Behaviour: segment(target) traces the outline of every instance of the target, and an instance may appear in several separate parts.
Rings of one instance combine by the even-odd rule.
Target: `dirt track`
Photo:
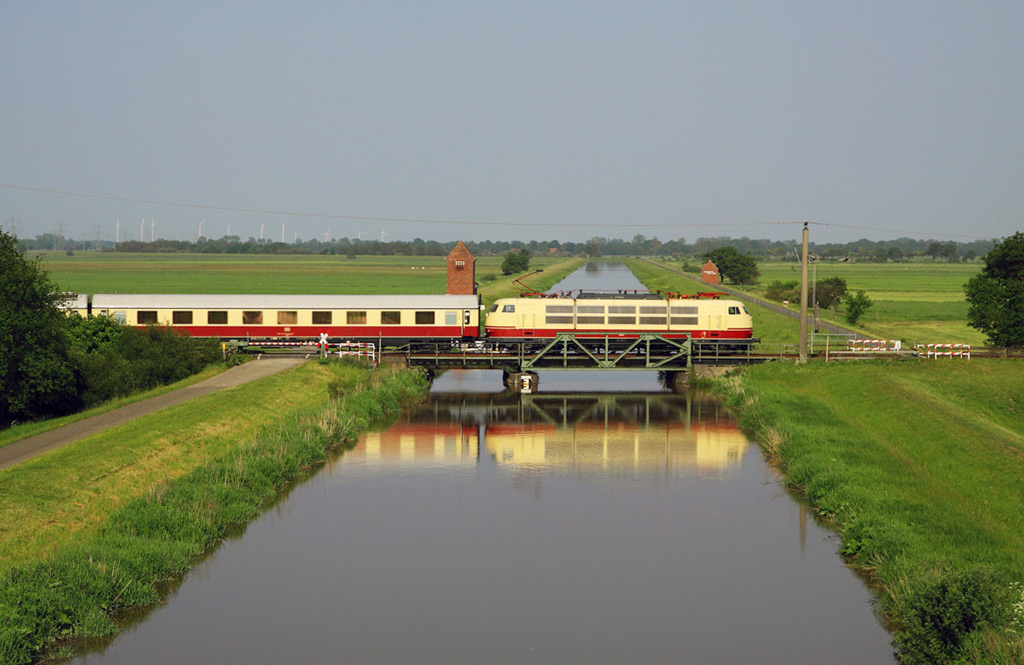
[[[131,404],[11,444],[0,448],[0,470],[10,467],[56,448],[135,419],[223,389],[244,384],[295,366],[305,361],[301,358],[269,358],[253,361],[233,368],[199,383],[174,391]]]

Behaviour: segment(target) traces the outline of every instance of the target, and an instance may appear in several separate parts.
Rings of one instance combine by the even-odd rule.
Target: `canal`
[[[334,460],[196,566],[171,593],[167,603],[146,614],[102,650],[75,658],[74,663],[439,663],[755,663],[761,665],[824,662],[835,664],[893,663],[888,635],[872,611],[870,592],[837,556],[838,539],[819,527],[785,491],[756,446],[746,441],[730,414],[705,393],[672,394],[649,372],[553,372],[543,374],[538,395],[503,393],[499,371],[449,371],[437,378],[428,401],[384,431],[366,433],[355,448]],[[602,265],[578,272],[556,288],[635,288],[624,266]]]

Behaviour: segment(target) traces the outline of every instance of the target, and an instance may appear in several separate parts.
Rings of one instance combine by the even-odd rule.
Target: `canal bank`
[[[1024,662],[1024,449],[1024,411],[1018,402],[1024,391],[1024,374],[1012,360],[975,360],[946,362],[773,365],[748,368],[743,375],[720,381],[719,388],[741,415],[741,423],[785,475],[787,487],[807,500],[819,515],[843,536],[842,553],[849,563],[867,576],[879,595],[881,612],[890,620],[905,663],[948,662],[1014,664]]]
[[[305,374],[304,407],[259,430],[251,440],[236,440],[235,446],[171,481],[154,484],[150,490],[114,511],[89,537],[73,538],[39,561],[18,564],[6,570],[0,589],[0,663],[29,663],[59,641],[115,633],[119,627],[111,618],[124,608],[154,604],[161,600],[157,584],[183,574],[201,553],[216,545],[230,529],[253,519],[284,487],[322,463],[330,450],[351,442],[359,431],[397,413],[403,406],[422,398],[426,386],[418,373],[402,370],[371,370],[361,366],[332,363],[317,366],[327,370]],[[44,462],[34,461],[3,473],[4,481]],[[50,455],[74,454],[76,445]],[[216,395],[202,399],[212,401],[232,397]],[[5,541],[15,528],[14,524],[4,530]]]
[[[837,558],[835,540],[781,490],[777,477],[714,398],[697,393],[677,394],[664,390],[653,373],[620,375],[602,390],[593,373],[556,372],[544,377],[540,394],[520,395],[504,391],[490,372],[453,370],[437,378],[428,400],[384,431],[365,433],[358,445],[324,467],[187,575],[172,599],[99,652],[74,661],[73,665],[121,665],[161,657],[182,662],[262,663],[343,661],[351,663],[520,663],[524,662],[655,663],[673,662],[790,664],[796,662],[893,663],[887,633],[873,614],[868,590]]]

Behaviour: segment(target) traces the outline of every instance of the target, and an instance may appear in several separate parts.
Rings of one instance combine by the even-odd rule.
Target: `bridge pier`
[[[539,377],[536,373],[528,372],[517,372],[513,373],[503,372],[503,378],[506,386],[513,391],[526,394],[537,392],[539,384]]]

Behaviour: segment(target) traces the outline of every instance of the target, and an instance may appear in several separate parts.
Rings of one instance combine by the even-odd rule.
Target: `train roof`
[[[83,294],[65,293],[66,300],[62,302],[60,306],[62,309],[69,310],[88,309],[88,296]]]
[[[475,309],[479,307],[477,296],[471,295],[292,295],[270,294],[263,295],[243,294],[96,294],[92,296],[93,309],[242,309],[261,310],[316,309],[333,310],[370,309]]]

